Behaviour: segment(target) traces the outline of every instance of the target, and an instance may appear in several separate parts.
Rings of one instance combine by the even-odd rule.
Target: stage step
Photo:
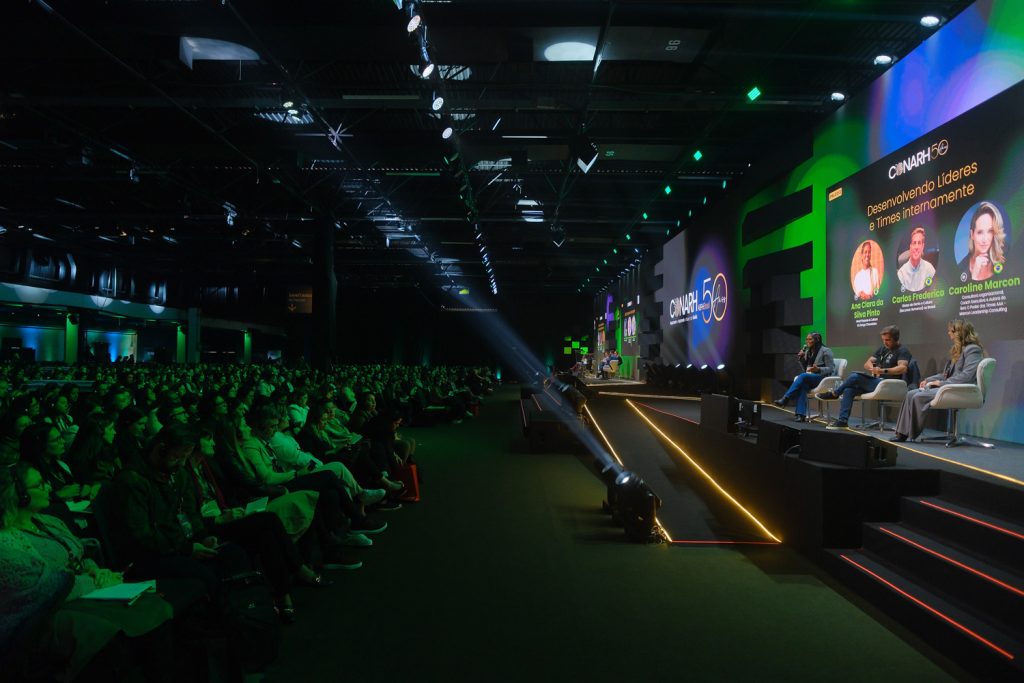
[[[907,578],[965,609],[979,618],[1020,639],[1024,636],[1024,573],[1006,571],[989,563],[982,551],[971,553],[941,543],[932,536],[903,524],[883,523],[865,524],[863,545],[865,550],[897,570]]]
[[[935,648],[962,664],[982,681],[1019,681],[1024,674],[1024,642],[997,626],[989,623],[919,584],[916,580],[889,565],[880,557],[869,550],[828,550],[826,556],[834,563],[837,574],[848,584]]]
[[[901,502],[901,522],[927,535],[938,539],[944,544],[984,558],[991,564],[1010,572],[1020,571],[1024,563],[1024,527],[1002,518],[992,516],[939,497],[925,497],[914,496],[903,498]]]

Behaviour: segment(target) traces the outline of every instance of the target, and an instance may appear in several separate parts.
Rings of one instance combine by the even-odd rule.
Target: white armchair
[[[946,441],[946,447],[966,445],[994,448],[994,444],[963,439],[959,434],[958,425],[958,412],[962,409],[975,409],[983,407],[989,386],[996,367],[996,358],[984,358],[978,366],[976,384],[949,384],[939,387],[928,407],[935,410],[944,409],[952,411],[952,431],[942,438]]]
[[[885,431],[885,410],[888,404],[893,403],[902,404],[908,392],[908,387],[906,381],[902,379],[883,379],[873,391],[855,397],[854,401],[862,401],[861,424],[862,429],[878,426],[879,431]],[[864,412],[868,401],[879,401],[879,420],[874,423],[867,423]]]
[[[830,403],[825,399],[820,398],[821,394],[832,391],[840,385],[845,378],[848,363],[847,359],[839,358],[834,358],[836,374],[823,378],[817,387],[809,394],[809,398],[815,398],[818,402],[818,415],[812,417],[819,417],[823,416],[827,419],[830,419]]]

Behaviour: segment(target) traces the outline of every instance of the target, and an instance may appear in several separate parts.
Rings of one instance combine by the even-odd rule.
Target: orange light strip
[[[550,393],[547,387],[543,388],[544,393],[553,399],[558,406],[562,405],[562,401],[554,394]]]
[[[597,395],[606,396],[612,396],[628,398],[650,398],[670,400],[689,401],[700,401],[700,398],[696,397],[685,397],[666,395],[637,394],[631,393],[607,391],[599,391]]]
[[[988,581],[1020,596],[1024,597],[1024,591],[1012,585],[1006,583],[998,579],[975,568],[958,561],[952,558],[883,527],[878,527],[881,531],[933,556],[937,557],[953,565]]]
[[[675,543],[668,531],[661,523],[659,519],[655,515],[655,524],[660,531],[661,531],[668,543]]]
[[[626,403],[653,429],[664,439],[669,443],[704,477],[727,499],[769,537],[777,543],[782,543],[780,539],[772,533],[748,510],[731,495],[706,471],[677,444],[662,431],[631,401],[627,399]]]
[[[1019,486],[1024,486],[1024,481],[999,473],[995,472],[947,458],[942,457],[910,446],[905,443],[895,443],[897,447],[902,448],[920,455],[990,476],[1012,483]],[[850,430],[859,434],[870,436],[875,435],[871,432],[857,429],[851,427]]]
[[[656,412],[675,418],[683,420],[689,422],[693,424],[699,424],[699,422],[688,418],[664,411],[644,403],[637,402],[637,404]]]
[[[520,404],[521,411],[522,417],[522,423],[524,428],[528,427],[527,426],[526,416],[525,411],[524,405],[522,400],[521,398],[519,402]]]
[[[1015,655],[996,645],[939,610],[916,597],[845,555],[840,555],[840,558],[864,572],[900,595],[906,598],[936,616],[987,646],[1009,660],[1015,660]]]
[[[916,501],[921,504],[941,511],[946,513],[972,522],[985,527],[992,529],[1024,541],[1024,535],[988,522],[973,517],[941,506],[924,500]]]
[[[624,466],[624,464],[600,426],[598,422],[588,407],[584,403],[584,409],[590,418],[595,427],[607,446],[611,454],[620,465]]]
[[[540,404],[536,396],[536,394],[531,394],[531,397],[539,411],[543,412],[543,409]]]
[[[773,541],[734,541],[712,540],[672,540],[671,543],[676,544],[701,545],[769,545],[774,546],[779,544]]]

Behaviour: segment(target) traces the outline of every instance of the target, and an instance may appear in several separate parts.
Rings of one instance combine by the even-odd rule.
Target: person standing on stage
[[[943,372],[926,378],[920,382],[919,388],[909,391],[902,405],[896,425],[896,435],[889,441],[902,442],[918,438],[924,428],[925,413],[940,387],[947,384],[972,384],[976,383],[977,369],[984,355],[977,333],[971,323],[960,319],[955,319],[949,323],[947,332],[952,342],[950,357]]]
[[[778,407],[785,407],[795,396],[796,400],[795,418],[798,423],[806,421],[808,392],[817,387],[825,377],[835,374],[835,363],[833,353],[831,349],[823,345],[822,335],[818,332],[811,332],[806,336],[805,345],[797,355],[798,360],[803,368],[803,372],[796,377],[787,392],[779,399],[774,402]]]
[[[839,416],[827,429],[842,429],[848,427],[848,420],[855,396],[873,391],[882,380],[896,378],[904,379],[912,357],[910,351],[899,343],[900,332],[897,326],[891,325],[882,329],[880,333],[882,344],[864,364],[865,371],[853,373],[840,385],[834,391],[821,393],[818,397],[825,400],[832,400],[842,397]]]

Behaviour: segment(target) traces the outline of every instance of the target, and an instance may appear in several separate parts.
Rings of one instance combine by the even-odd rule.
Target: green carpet
[[[605,489],[576,456],[527,453],[519,429],[518,388],[508,388],[489,398],[478,419],[459,425],[403,430],[421,442],[418,458],[424,471],[424,501],[385,515],[392,527],[377,537],[360,571],[332,573],[337,585],[325,590],[296,589],[299,622],[286,628],[281,655],[267,673],[266,681],[649,681],[803,681],[954,680],[946,671],[826,584],[813,567],[787,548],[775,547],[749,552],[703,547],[691,548],[631,545],[599,510]]]

